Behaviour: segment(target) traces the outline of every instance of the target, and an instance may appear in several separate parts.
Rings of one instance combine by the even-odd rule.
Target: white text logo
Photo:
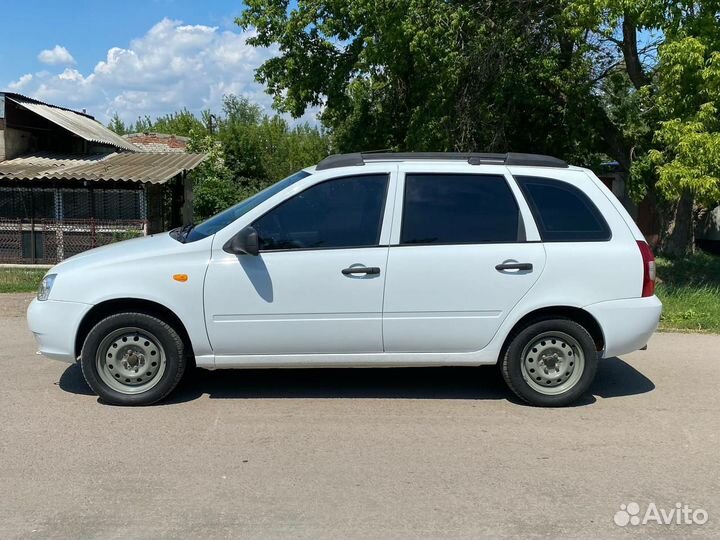
[[[652,523],[667,525],[673,524],[678,525],[702,525],[706,523],[709,517],[707,512],[703,509],[693,509],[688,504],[677,503],[671,509],[660,508],[653,502],[649,503],[644,512],[641,512],[641,508],[639,504],[635,502],[620,505],[620,510],[615,514],[614,519],[615,524],[622,527],[629,525],[634,526]]]

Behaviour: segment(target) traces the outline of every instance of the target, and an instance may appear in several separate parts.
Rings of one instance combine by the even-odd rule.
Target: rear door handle
[[[342,274],[345,275],[361,274],[370,275],[376,275],[380,274],[380,267],[352,266],[342,270]]]
[[[532,263],[503,263],[495,266],[496,270],[501,272],[507,270],[515,270],[528,271],[532,271],[533,267]]]

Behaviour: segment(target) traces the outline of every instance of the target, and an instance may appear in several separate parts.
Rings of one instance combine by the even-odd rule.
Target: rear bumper
[[[585,306],[584,309],[594,316],[602,328],[605,341],[604,358],[625,354],[640,349],[646,345],[649,339],[657,328],[662,310],[662,304],[656,296],[603,302]]]
[[[72,363],[76,361],[75,352],[75,338],[81,321],[85,314],[91,309],[92,305],[80,303],[51,300],[41,301],[34,299],[29,306],[27,313],[27,319],[28,325],[34,336],[40,353],[47,357]]]

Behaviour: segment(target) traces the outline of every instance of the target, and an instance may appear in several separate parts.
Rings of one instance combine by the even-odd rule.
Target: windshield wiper
[[[176,228],[170,231],[170,235],[175,239],[182,243],[185,243],[188,235],[196,225],[194,223],[190,223],[180,227]]]
[[[182,243],[185,243],[190,232],[194,229],[195,225],[193,222],[190,223],[182,227],[180,231],[180,236]]]

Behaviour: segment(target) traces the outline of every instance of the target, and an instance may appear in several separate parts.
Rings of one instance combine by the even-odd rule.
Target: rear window
[[[517,203],[504,176],[468,174],[406,174],[405,193],[400,244],[460,244],[517,242],[524,240],[524,233]]]
[[[611,239],[611,232],[606,222],[597,208],[589,198],[578,188],[568,183],[562,181],[546,178],[520,176],[516,179],[527,200],[538,227],[542,240],[548,242],[605,241]]]

